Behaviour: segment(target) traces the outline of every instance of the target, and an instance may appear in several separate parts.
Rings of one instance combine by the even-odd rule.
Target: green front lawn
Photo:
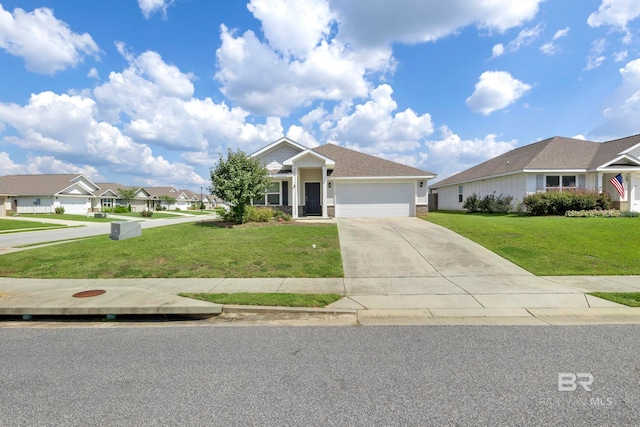
[[[43,222],[28,221],[22,220],[4,219],[0,219],[0,232],[16,231],[29,229],[40,228],[56,228],[65,227],[58,224],[47,223]]]
[[[553,216],[545,217],[536,217],[511,215],[470,214],[463,212],[432,212],[423,219],[448,228],[476,242],[536,275],[640,275],[638,242],[640,242],[640,218],[574,218]]]
[[[336,225],[318,225],[277,224],[266,226],[257,226],[253,224],[230,228],[220,228],[221,222],[209,221],[201,223],[188,223],[143,230],[142,236],[120,241],[111,241],[107,235],[62,244],[2,255],[0,259],[0,277],[61,278],[88,278],[201,277],[343,277],[343,271]]]
[[[324,307],[342,298],[344,295],[334,294],[307,294],[285,293],[224,293],[220,294],[200,293],[181,293],[178,295],[182,296],[214,303],[221,304],[244,305],[273,306],[296,307]]]

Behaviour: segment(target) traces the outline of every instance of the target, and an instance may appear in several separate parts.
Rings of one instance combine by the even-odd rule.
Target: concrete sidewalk
[[[352,313],[362,325],[377,324],[519,324],[526,325],[612,323],[640,323],[640,308],[631,308],[587,295],[586,291],[599,291],[640,292],[640,276],[607,276],[595,277],[561,276],[538,278],[543,282],[514,282],[507,288],[493,277],[472,281],[464,277],[456,284],[428,279],[375,279],[380,285],[375,292],[364,279],[337,278],[333,279],[295,279],[285,278],[245,279],[108,279],[101,280],[81,279],[22,279],[0,278],[0,315],[169,314],[196,314],[207,315],[228,312],[285,312]],[[271,307],[253,307],[223,306],[176,296],[179,292],[201,293],[259,292],[330,293],[347,294],[344,298],[322,309],[298,309]],[[104,294],[86,298],[74,298],[73,294],[88,290],[105,290]]]

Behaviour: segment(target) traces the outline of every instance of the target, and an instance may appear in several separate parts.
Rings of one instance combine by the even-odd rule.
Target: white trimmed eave
[[[82,178],[92,186],[93,186],[93,191],[97,190],[100,188],[96,184],[85,175],[84,174],[80,174],[78,175],[69,181],[70,182],[75,184],[79,183],[78,181]]]
[[[335,161],[316,152],[310,149],[305,149],[305,151],[299,153],[283,162],[283,166],[293,166],[293,163],[297,160],[308,155],[312,156],[323,161],[327,167],[331,167],[335,166]]]
[[[597,167],[595,171],[610,171],[615,170],[625,171],[632,170],[637,170],[637,167],[640,167],[640,160],[634,157],[627,154],[623,154],[602,165]],[[610,166],[622,160],[626,160],[636,165],[617,165],[612,168]]]
[[[620,154],[627,154],[639,148],[640,148],[640,143],[639,143],[621,152]]]
[[[426,180],[431,179],[436,177],[438,175],[425,175],[423,176],[372,176],[360,177],[356,176],[348,177],[336,177],[328,176],[328,181],[337,181],[360,180],[414,180]]]
[[[283,137],[255,152],[248,157],[258,157],[282,144],[287,144],[292,146],[302,151],[308,150],[308,148],[286,137]]]

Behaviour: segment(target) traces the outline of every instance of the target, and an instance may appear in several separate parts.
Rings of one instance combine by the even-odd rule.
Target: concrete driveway
[[[484,309],[480,312],[485,314],[487,308],[540,307],[571,307],[614,306],[610,302],[591,297],[572,286],[565,286],[532,274],[477,244],[447,229],[417,218],[351,218],[337,220],[345,275],[344,282],[348,299],[367,309]]]
[[[531,276],[530,273],[479,245],[447,229],[417,218],[346,218],[337,220],[345,274],[346,278],[386,278],[419,277],[487,276],[505,275]]]

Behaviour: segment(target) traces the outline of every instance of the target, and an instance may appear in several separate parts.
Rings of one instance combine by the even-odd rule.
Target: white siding
[[[475,193],[481,196],[493,194],[497,197],[501,195],[506,196],[510,195],[514,197],[514,202],[519,201],[532,189],[535,191],[535,175],[527,177],[524,173],[514,175],[472,182],[462,184],[463,188],[463,193],[462,202],[459,202],[459,185],[454,185],[438,188],[438,210],[463,210],[463,204],[467,197]]]
[[[309,154],[302,157],[294,161],[294,166],[298,168],[307,167],[319,167],[321,168],[324,164],[324,160],[318,158],[314,156]]]

